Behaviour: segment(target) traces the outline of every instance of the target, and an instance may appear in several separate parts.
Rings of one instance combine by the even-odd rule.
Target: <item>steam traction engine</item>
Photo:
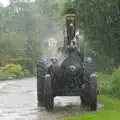
[[[65,12],[64,16],[66,19],[66,30],[67,36],[64,37],[64,44],[61,50],[64,54],[64,58],[60,64],[59,59],[51,59],[47,60],[42,55],[39,59],[37,63],[37,94],[38,106],[45,106],[48,111],[52,110],[54,106],[54,97],[57,96],[80,96],[82,105],[90,107],[91,110],[96,110],[97,108],[97,90],[96,75],[94,71],[94,66],[91,58],[88,58],[84,56],[84,41],[80,38],[79,34],[75,34],[76,32],[76,13],[74,9],[69,9]],[[49,62],[47,61],[51,61],[51,63]]]

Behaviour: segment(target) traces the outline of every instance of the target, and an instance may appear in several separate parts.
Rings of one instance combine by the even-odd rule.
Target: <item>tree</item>
[[[61,8],[59,7],[60,3],[58,0],[46,1],[47,0],[40,1],[36,0],[35,2],[31,2],[30,0],[10,0],[10,4],[6,7],[0,6],[0,49],[1,55],[9,55],[14,59],[20,56],[23,57],[30,57],[35,60],[36,59],[36,55],[37,53],[36,48],[40,48],[40,45],[43,40],[47,37],[52,34],[56,34],[58,32],[56,28],[56,24],[57,22],[59,23],[60,19],[59,21],[60,14],[59,10],[62,10],[62,6]]]
[[[109,61],[113,61],[113,58],[116,66],[119,64],[120,64],[120,56],[119,58],[120,50],[120,36],[119,32],[120,26],[120,4],[119,0],[107,0],[109,1],[101,0],[100,1],[94,0],[90,0],[92,1],[86,0],[74,0],[70,3],[76,8],[76,10],[80,12],[79,16],[78,14],[79,23],[78,23],[80,28],[84,30],[85,34],[86,41],[89,41],[90,48],[91,46],[95,52],[101,59],[105,56],[109,58],[108,59]],[[67,7],[67,4],[66,5]]]

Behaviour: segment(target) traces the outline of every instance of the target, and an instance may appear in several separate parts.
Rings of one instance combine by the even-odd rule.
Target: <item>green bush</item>
[[[20,58],[16,58],[14,61],[15,64],[19,64],[26,70],[27,70],[32,74],[34,71],[34,66],[35,68],[34,63],[32,59],[33,58],[29,58],[19,57]]]
[[[17,77],[24,76],[23,69],[21,66],[21,65],[12,64],[9,64],[5,65],[5,66],[2,70],[3,74],[6,75],[10,75],[10,77],[13,76],[13,77]]]
[[[30,76],[31,75],[29,71],[28,70],[24,70],[24,72],[23,70],[24,76]]]
[[[14,75],[16,74],[11,73],[13,74],[9,73],[4,72],[6,73],[4,73],[1,69],[0,72],[0,79],[4,79],[17,77]]]
[[[109,92],[111,88],[111,84],[112,80],[111,75],[102,73],[97,73],[97,76],[98,88],[101,94],[109,94]]]
[[[114,70],[114,73],[113,71],[111,78],[112,76],[112,80],[111,87],[110,94],[115,97],[120,99],[120,67],[118,67],[118,68]]]
[[[105,94],[107,94],[119,99],[120,99],[120,67],[119,67],[117,68],[116,68],[112,74],[108,74],[100,73],[97,74],[98,78],[97,80],[98,84],[98,87],[100,91],[100,93]]]
[[[0,79],[14,78],[18,78],[26,76],[30,76],[31,75],[29,71],[22,68],[22,66],[18,64],[7,64],[6,66],[1,68],[0,73]]]

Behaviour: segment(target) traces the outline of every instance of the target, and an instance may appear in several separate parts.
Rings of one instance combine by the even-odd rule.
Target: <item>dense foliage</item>
[[[47,38],[53,36],[59,32],[59,27],[62,21],[61,20],[62,16],[63,8],[66,9],[70,7],[74,7],[79,13],[77,17],[78,19],[78,26],[84,33],[86,44],[86,48],[87,54],[93,57],[96,63],[97,71],[112,72],[114,68],[118,66],[120,62],[120,56],[119,58],[120,50],[119,30],[120,22],[120,4],[119,0],[113,0],[115,1],[110,0],[106,1],[102,0],[99,1],[95,0],[60,0],[62,1],[56,0],[35,0],[34,2],[30,2],[30,0],[21,0],[23,1],[17,0],[10,0],[10,4],[6,7],[0,6],[0,62],[0,66],[4,66],[6,64],[10,63],[19,64],[32,73],[36,63],[36,59],[40,51],[43,46],[42,42]],[[29,61],[28,63],[25,61]]]
[[[82,31],[84,31],[85,40],[86,44],[86,50],[87,54],[93,57],[95,61],[98,74],[98,86],[102,94],[106,94],[111,95],[120,99],[120,66],[119,68],[120,60],[120,1],[118,0],[106,0],[108,1],[102,0],[98,0],[100,1],[94,0],[67,0],[65,4],[64,9],[71,7],[75,8],[79,14],[77,15],[78,21],[78,28],[82,29]],[[109,73],[111,74],[106,74]]]
[[[120,51],[120,9],[120,1],[118,0],[106,0],[108,1],[102,0],[98,0],[100,1],[94,0],[68,0],[65,5],[65,9],[69,7],[74,7],[79,12],[78,19],[79,20],[78,25],[84,32],[85,36],[85,40],[87,41],[88,47],[93,48],[92,50],[92,54],[93,54],[96,61],[97,61],[97,65],[99,65],[100,70],[105,71],[107,67],[110,71],[111,70],[115,67],[117,67],[120,63],[120,55],[119,57]]]
[[[119,98],[120,100],[120,73],[119,75],[120,71],[120,67],[116,68],[112,74],[98,73],[98,87],[100,91],[101,94],[105,94],[110,95],[116,98]]]
[[[22,69],[22,66],[14,64],[6,64],[5,67],[3,67],[0,71],[0,79],[14,78],[17,78],[25,76],[29,76],[30,75],[29,71],[24,70],[26,71],[24,71],[23,67]]]
[[[5,67],[6,64],[20,64],[24,69],[29,71],[31,73],[29,74],[34,74],[35,71],[37,54],[40,52],[42,44],[41,43],[48,37],[56,33],[58,29],[57,28],[56,22],[60,24],[60,16],[62,9],[61,3],[59,1],[55,0],[50,1],[48,0],[41,0],[43,1],[36,0],[32,3],[31,0],[10,0],[10,4],[6,7],[4,7],[1,3],[0,6],[0,67]],[[3,75],[2,71],[0,75]]]

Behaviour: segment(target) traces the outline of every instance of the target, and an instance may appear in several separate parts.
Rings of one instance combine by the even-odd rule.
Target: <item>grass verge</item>
[[[120,100],[114,99],[113,98],[102,95],[101,95],[99,96],[98,97],[98,101],[102,104],[104,105],[104,109],[96,112],[93,112],[86,114],[78,116],[68,117],[70,118],[66,118],[63,120],[120,120]]]

